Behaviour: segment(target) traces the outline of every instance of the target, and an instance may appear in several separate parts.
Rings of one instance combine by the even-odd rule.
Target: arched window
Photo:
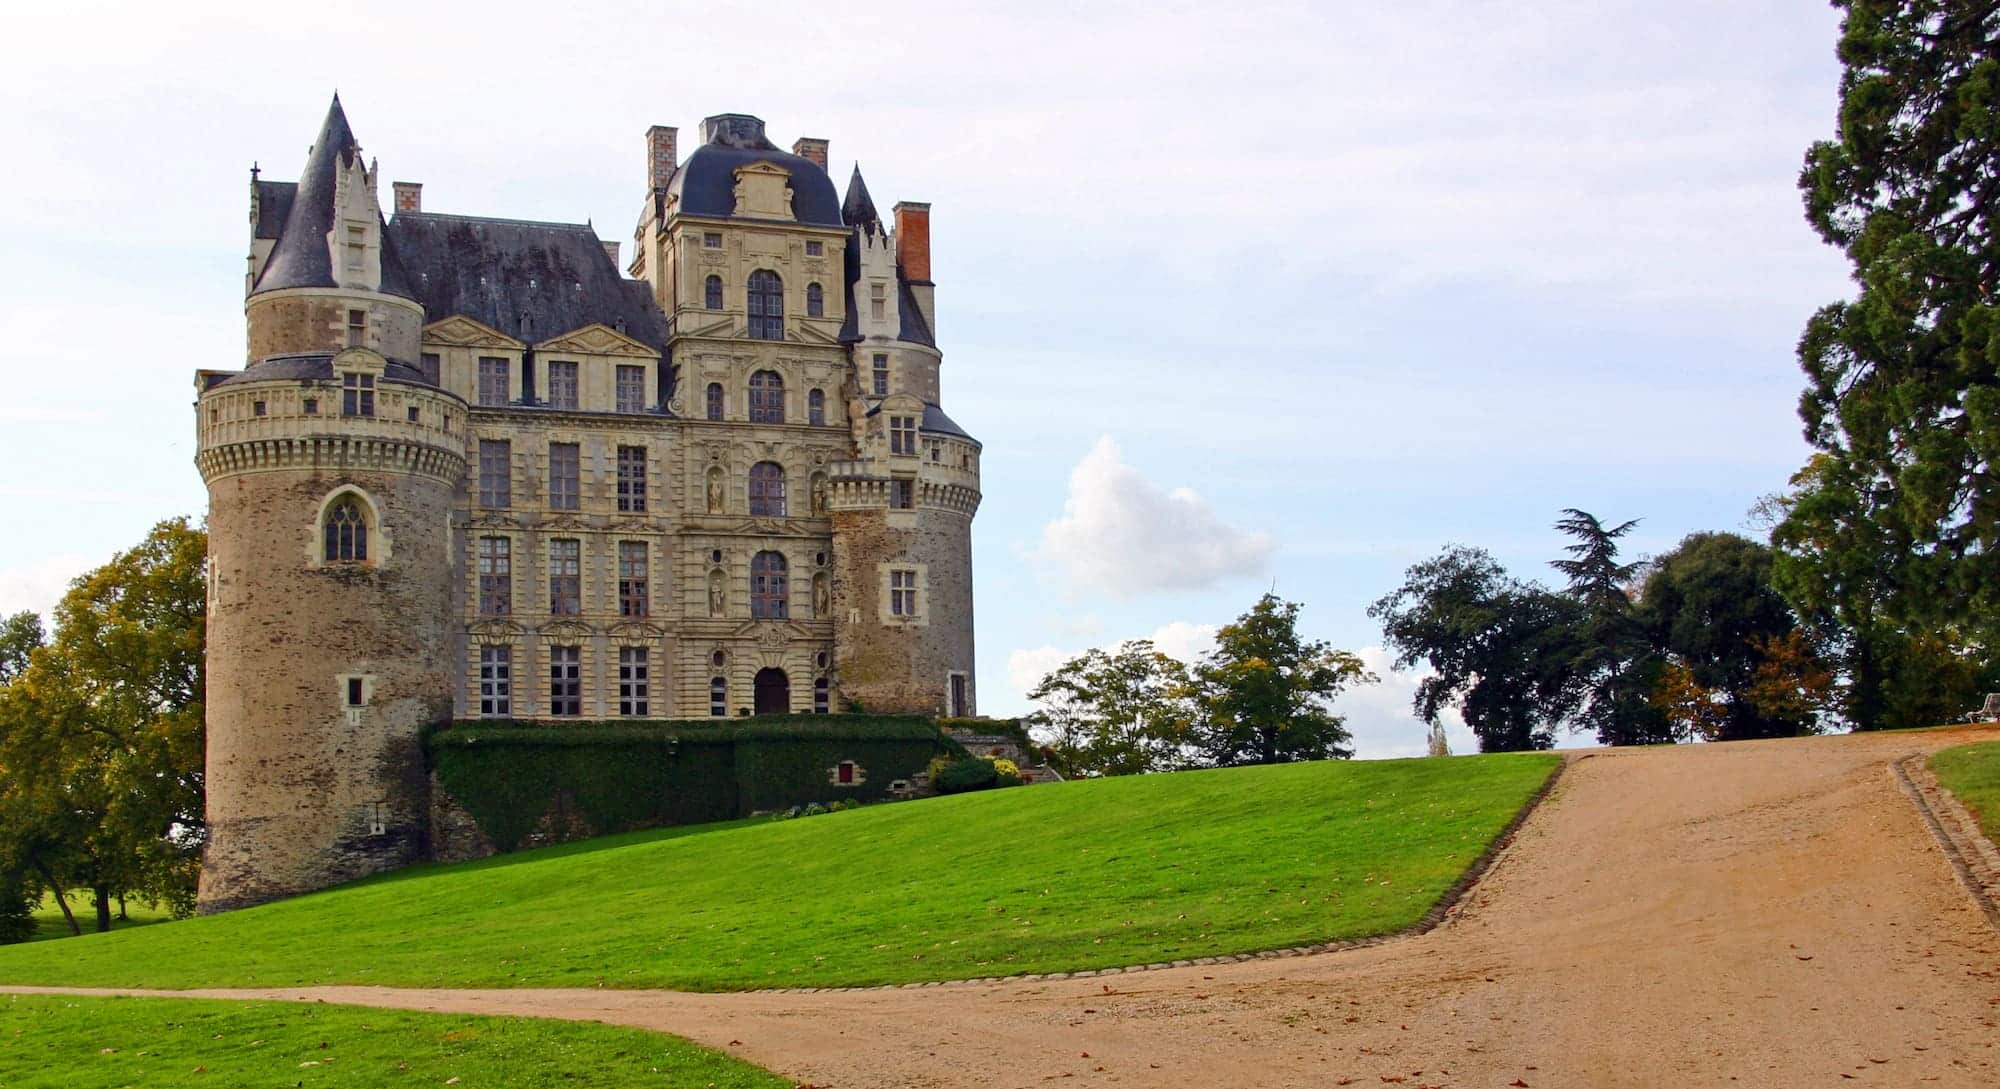
[[[359,500],[350,495],[340,499],[327,510],[324,525],[324,561],[328,563],[365,563],[368,558],[368,526]]]
[[[781,465],[771,462],[758,462],[751,467],[749,478],[749,507],[752,516],[783,517],[787,515],[785,471]]]
[[[706,419],[713,421],[719,421],[723,419],[724,393],[721,383],[710,383],[706,390]]]
[[[783,554],[773,551],[763,551],[754,555],[751,567],[751,602],[753,619],[786,619],[788,615],[787,564]]]
[[[822,286],[817,282],[808,284],[806,298],[807,316],[816,318],[824,316],[824,292]]]
[[[749,412],[752,423],[785,423],[783,379],[775,371],[761,370],[752,374],[749,381]]]
[[[823,390],[815,388],[809,392],[808,401],[809,423],[816,426],[825,424],[825,395]]]
[[[723,308],[723,286],[722,279],[716,275],[709,275],[705,283],[705,307],[710,310],[719,310]]]
[[[784,306],[782,281],[774,271],[760,269],[753,272],[748,281],[749,336],[758,339],[784,340]]]

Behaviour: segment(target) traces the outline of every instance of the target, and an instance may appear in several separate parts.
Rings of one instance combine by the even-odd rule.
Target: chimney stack
[[[394,212],[399,214],[404,212],[421,213],[421,183],[413,183],[397,181],[392,183],[394,198]]]
[[[828,168],[829,140],[801,136],[793,145],[793,154],[812,161],[824,171]]]
[[[646,135],[649,166],[649,181],[651,189],[658,190],[666,188],[677,166],[677,127],[656,125],[649,128]]]
[[[917,202],[899,202],[894,207],[894,216],[898,263],[906,279],[914,283],[929,283],[931,279],[930,221],[930,204]]]
[[[614,240],[602,240],[601,245],[614,266],[622,271],[620,263],[620,254],[621,244]]]

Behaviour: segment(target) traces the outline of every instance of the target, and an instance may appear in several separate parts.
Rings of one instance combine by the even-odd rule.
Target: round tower
[[[336,99],[297,184],[253,181],[247,368],[235,373],[202,372],[197,381],[198,466],[208,487],[210,536],[206,777],[208,840],[200,883],[200,911],[226,910],[316,889],[421,859],[427,847],[428,796],[420,734],[451,714],[454,615],[449,513],[465,471],[465,405],[422,371],[418,340],[424,317],[387,242],[374,184]]]

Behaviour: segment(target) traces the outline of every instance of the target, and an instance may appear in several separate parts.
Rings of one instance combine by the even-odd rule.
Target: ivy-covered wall
[[[530,842],[576,838],[651,827],[722,820],[814,802],[885,798],[892,782],[920,774],[935,754],[963,751],[926,716],[848,715],[832,716],[770,716],[727,720],[649,720],[550,725],[491,720],[461,722],[429,733],[426,743],[437,789],[434,854],[447,859],[485,853],[463,841],[471,834],[460,820],[443,819],[454,802],[495,850],[510,851]],[[845,760],[858,766],[854,783],[837,784],[835,770]]]

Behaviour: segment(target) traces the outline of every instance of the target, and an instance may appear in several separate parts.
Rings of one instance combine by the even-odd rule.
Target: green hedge
[[[814,802],[882,799],[893,780],[912,778],[937,754],[964,751],[923,716],[844,715],[840,716],[765,716],[726,720],[649,720],[548,725],[498,720],[469,721],[432,731],[426,746],[439,781],[501,851],[517,849],[554,809],[589,836],[657,826],[724,820]],[[851,759],[863,770],[860,784],[843,786],[831,782],[830,768]]]

